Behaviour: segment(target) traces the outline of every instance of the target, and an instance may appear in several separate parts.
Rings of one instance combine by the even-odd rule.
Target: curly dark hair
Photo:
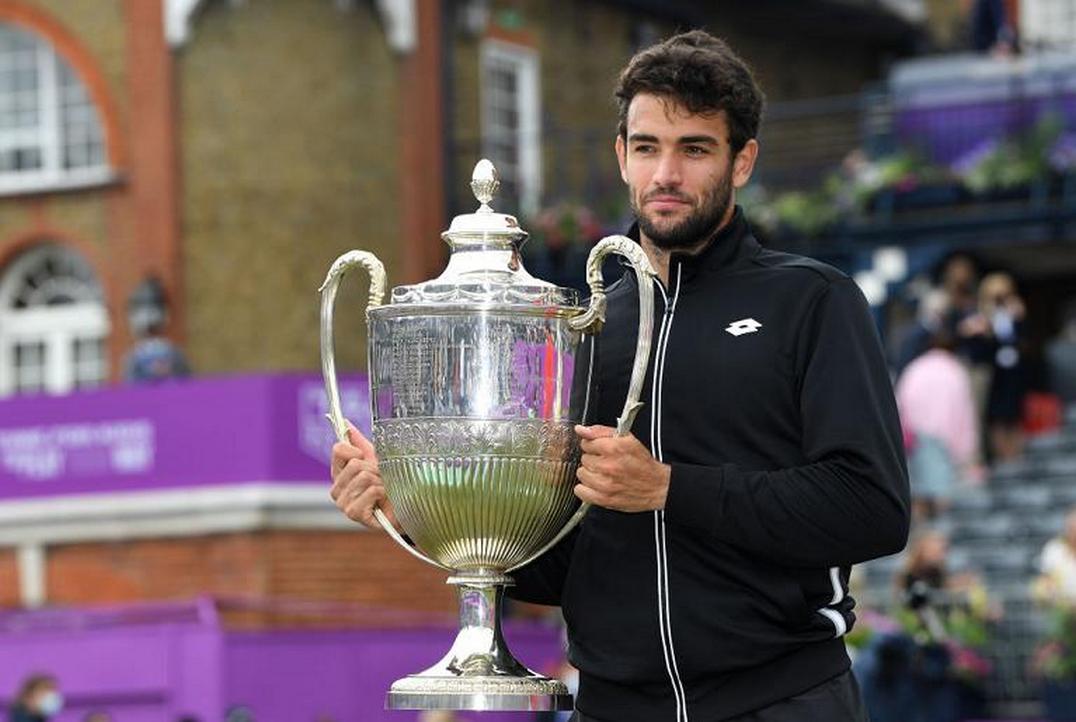
[[[749,140],[756,137],[761,120],[764,103],[764,95],[747,64],[722,40],[698,29],[671,37],[637,53],[621,73],[615,92],[618,108],[618,133],[626,140],[628,107],[638,93],[649,93],[674,100],[693,114],[724,111],[730,132],[730,143],[734,152],[740,151]]]

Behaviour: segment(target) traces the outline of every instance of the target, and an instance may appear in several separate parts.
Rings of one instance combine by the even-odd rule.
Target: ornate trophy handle
[[[597,243],[589,255],[587,263],[587,279],[591,292],[590,304],[585,312],[569,321],[571,328],[590,334],[597,334],[604,324],[607,301],[601,271],[603,261],[611,253],[622,255],[630,262],[638,280],[639,312],[639,324],[636,351],[626,399],[621,415],[617,419],[616,436],[623,436],[629,433],[635,416],[643,404],[639,401],[649,360],[654,321],[653,279],[656,274],[642,248],[627,236],[608,236]],[[511,572],[533,561],[557,544],[581,522],[591,505],[584,501],[561,530],[536,553],[506,571]]]
[[[344,275],[354,267],[360,266],[366,270],[370,278],[369,296],[367,310],[381,306],[385,294],[387,279],[383,263],[373,254],[367,251],[353,250],[340,256],[333,262],[319,291],[321,295],[321,319],[320,340],[322,371],[329,403],[329,412],[327,416],[339,441],[349,444],[347,419],[343,415],[335,369],[333,329],[333,315],[336,293]],[[427,557],[404,539],[387,518],[380,508],[374,507],[373,513],[378,522],[390,537],[412,555],[430,564],[449,571],[453,570]]]

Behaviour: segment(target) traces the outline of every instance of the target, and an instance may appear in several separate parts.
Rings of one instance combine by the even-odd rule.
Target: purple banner
[[[432,665],[448,650],[456,630],[449,628],[239,632],[222,628],[210,599],[192,603],[132,605],[117,611],[93,609],[14,613],[0,618],[0,703],[9,704],[21,681],[30,673],[45,672],[56,676],[68,703],[55,722],[78,722],[92,710],[107,711],[116,722],[171,722],[182,715],[194,715],[202,722],[220,722],[231,708],[246,707],[256,722],[415,722],[416,712],[384,710],[385,693],[393,680]],[[561,658],[562,649],[557,630],[532,623],[508,622],[504,633],[513,652],[531,668],[549,673]],[[466,722],[523,722],[534,717],[526,713],[467,713],[458,714]]]
[[[419,715],[412,711],[385,711],[385,695],[394,680],[421,671],[437,662],[450,647],[456,630],[440,628],[416,630],[380,630],[338,632],[229,634],[225,650],[224,666],[228,674],[225,695],[229,703],[249,706],[257,722],[288,722],[325,719],[335,722],[414,722]],[[556,632],[548,627],[507,623],[504,630],[509,647],[522,662],[537,671],[549,673],[564,654]],[[455,717],[462,722],[531,722],[535,713],[459,712]]]
[[[43,396],[17,397],[0,401],[0,499],[110,491],[149,490],[238,483],[299,482],[325,483],[328,477],[327,463],[334,436],[325,416],[327,404],[321,377],[313,375],[263,375],[192,380],[151,386],[118,387],[54,397]],[[339,380],[345,415],[365,432],[369,430],[368,384],[364,375],[352,375]]]

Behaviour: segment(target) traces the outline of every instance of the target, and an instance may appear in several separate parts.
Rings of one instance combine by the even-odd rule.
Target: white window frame
[[[489,64],[510,68],[516,75],[516,110],[519,121],[515,142],[518,149],[519,160],[516,177],[512,178],[519,190],[520,211],[526,215],[536,214],[540,207],[542,184],[541,152],[542,148],[541,123],[540,68],[538,52],[531,48],[495,39],[484,39],[481,45],[480,54],[480,77],[484,80]],[[497,130],[492,111],[490,90],[484,82],[480,82],[481,126],[482,145],[484,153]]]
[[[40,257],[39,253],[52,252],[54,247],[45,246],[25,252],[8,267],[0,270],[0,397],[16,393],[16,376],[13,359],[14,349],[20,343],[45,343],[44,393],[61,394],[75,389],[79,379],[74,354],[74,343],[81,340],[107,340],[110,328],[107,310],[102,302],[84,301],[58,306],[36,306],[24,309],[13,309],[12,297],[17,290],[22,276]],[[75,253],[67,249],[60,249],[61,253]]]
[[[32,37],[36,44],[38,76],[38,113],[39,123],[35,129],[42,156],[41,169],[0,172],[0,195],[9,195],[46,190],[60,190],[95,186],[111,182],[115,176],[107,161],[107,141],[99,111],[95,106],[97,124],[101,131],[104,159],[101,164],[76,168],[63,168],[63,130],[60,117],[61,89],[59,62],[64,62],[45,38],[24,29],[7,24],[14,31]],[[12,143],[11,138],[19,132],[0,131],[0,149]],[[92,96],[87,92],[87,97],[92,104]],[[78,74],[72,70],[73,77],[78,78]]]
[[[1070,0],[1022,0],[1020,4],[1020,31],[1025,44],[1038,48],[1051,49],[1076,49],[1076,5]]]

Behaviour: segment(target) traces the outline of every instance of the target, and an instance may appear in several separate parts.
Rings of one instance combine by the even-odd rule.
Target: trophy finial
[[[471,188],[476,198],[482,205],[482,209],[489,210],[489,204],[495,195],[500,185],[495,167],[489,159],[481,159],[476,165],[472,175]]]

